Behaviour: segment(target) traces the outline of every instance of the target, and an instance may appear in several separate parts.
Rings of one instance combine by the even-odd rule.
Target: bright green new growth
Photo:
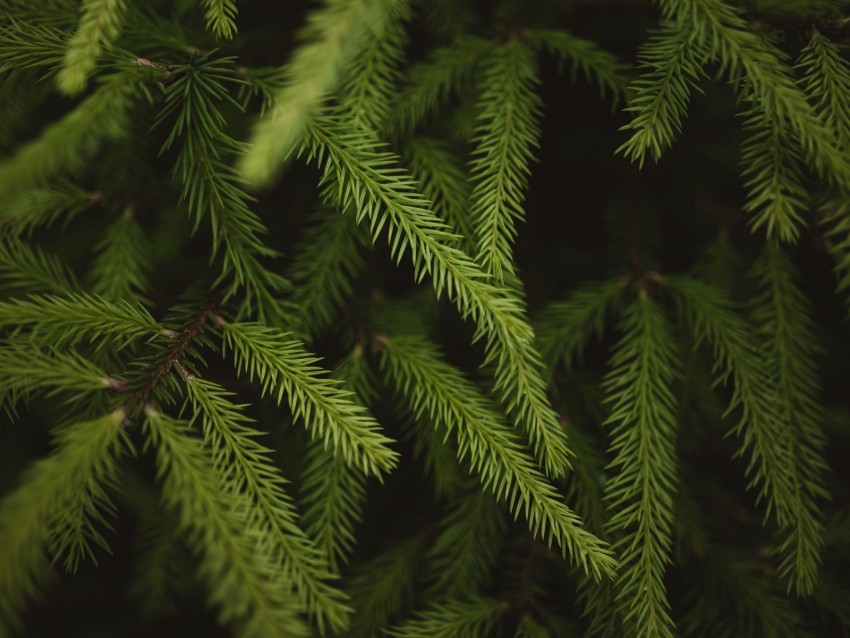
[[[256,126],[249,150],[240,163],[241,172],[249,183],[269,184],[283,161],[297,148],[311,121],[327,96],[338,85],[340,72],[351,55],[359,50],[368,37],[367,26],[374,16],[390,11],[396,3],[392,0],[325,0],[324,6],[310,15],[301,35],[304,44],[297,48],[293,57],[283,70],[286,80],[285,86],[276,93],[271,110]]]
[[[83,167],[86,160],[108,139],[121,137],[126,131],[128,112],[133,102],[139,95],[141,75],[123,73],[110,76],[76,108],[62,119],[51,125],[35,140],[21,147],[14,156],[0,163],[0,200],[21,194],[28,189],[41,186],[49,179],[63,175],[72,174]]]
[[[82,14],[77,31],[69,42],[63,65],[57,77],[57,84],[61,91],[69,95],[76,95],[84,90],[88,76],[94,68],[102,49],[115,41],[120,34],[121,24],[126,8],[126,0],[84,0],[81,7]]]

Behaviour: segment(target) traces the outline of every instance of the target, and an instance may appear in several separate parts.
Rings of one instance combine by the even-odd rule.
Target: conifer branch
[[[458,37],[449,45],[436,50],[430,56],[428,61],[413,66],[407,71],[406,80],[395,103],[392,116],[387,123],[387,135],[395,139],[405,137],[414,131],[420,123],[435,112],[441,104],[447,101],[450,95],[457,92],[466,84],[479,62],[494,46],[487,40],[469,35],[463,35]]]
[[[326,448],[330,448],[350,465],[368,475],[379,476],[396,465],[397,453],[388,447],[391,440],[382,435],[378,425],[363,407],[353,401],[350,392],[343,390],[336,381],[325,376],[325,371],[315,365],[318,359],[305,351],[300,343],[277,331],[258,324],[227,322],[218,318],[217,323],[222,335],[224,350],[231,352],[238,371],[260,384],[263,395],[271,395],[279,405],[286,398],[294,417],[303,421],[314,438],[322,439]]]
[[[260,218],[247,206],[251,198],[238,186],[233,169],[222,160],[225,155],[242,156],[246,148],[225,132],[226,120],[219,107],[220,101],[235,104],[224,83],[235,82],[230,58],[215,59],[206,56],[186,65],[171,67],[171,72],[179,77],[166,88],[166,103],[158,119],[158,124],[172,116],[176,117],[175,123],[161,150],[168,150],[176,139],[182,138],[183,146],[175,162],[173,174],[182,186],[182,199],[192,217],[195,231],[205,216],[209,215],[213,236],[212,258],[224,246],[223,262],[219,282],[232,275],[233,281],[226,291],[225,301],[239,290],[245,291],[248,312],[255,310],[261,319],[279,321],[281,313],[279,296],[291,286],[283,277],[263,265],[260,259],[277,257],[277,253],[265,245],[260,236],[267,232]]]
[[[373,558],[367,563],[362,565],[350,580],[347,590],[351,595],[351,601],[358,621],[351,629],[347,638],[370,638],[386,627],[402,610],[409,606],[413,598],[415,581],[420,570],[425,538],[420,535],[408,538]]]
[[[477,337],[487,337],[487,363],[496,362],[495,388],[518,422],[526,428],[538,458],[551,476],[560,476],[568,466],[568,450],[563,432],[546,398],[545,387],[540,372],[542,365],[533,347],[533,331],[523,315],[521,303],[506,291],[490,284],[485,274],[463,252],[450,245],[458,240],[430,210],[430,202],[416,192],[413,180],[401,169],[397,168],[397,159],[392,153],[372,151],[376,140],[366,132],[351,132],[330,119],[323,119],[312,124],[307,150],[325,172],[326,197],[335,201],[341,210],[356,206],[359,223],[366,216],[375,241],[386,225],[392,257],[398,262],[409,249],[417,282],[429,273],[438,298],[444,291],[455,304],[463,317],[470,317],[478,326]]]
[[[764,578],[765,565],[749,551],[743,552],[733,548],[701,544],[698,556],[687,561],[687,565],[694,570],[703,585],[698,593],[688,595],[686,600],[693,603],[690,611],[685,614],[681,626],[683,633],[689,634],[718,636],[725,638],[772,636],[779,638],[795,638],[804,633],[803,625],[799,616],[769,579]]]
[[[484,598],[477,598],[469,602],[462,602],[454,600],[443,601],[440,605],[418,614],[416,619],[395,627],[388,631],[386,635],[396,638],[482,638],[490,634],[509,606],[501,601]]]
[[[102,342],[108,340],[121,348],[132,342],[167,333],[161,328],[144,307],[126,302],[111,303],[94,296],[78,293],[60,295],[32,295],[24,299],[11,299],[0,303],[0,328],[11,327],[28,328],[28,336],[40,342],[58,347],[63,344],[76,344],[85,337]]]
[[[295,250],[295,257],[287,275],[294,285],[293,303],[297,316],[292,320],[304,334],[314,336],[322,333],[339,317],[341,308],[354,294],[353,281],[363,268],[364,262],[362,252],[368,239],[363,230],[356,225],[353,212],[341,215],[333,209],[324,209],[319,213],[316,225],[307,230]]]
[[[411,409],[417,414],[425,413],[437,425],[457,435],[459,459],[468,458],[472,470],[480,480],[498,499],[506,502],[515,519],[521,514],[526,518],[530,532],[551,545],[554,541],[562,553],[597,578],[614,575],[615,562],[609,551],[599,539],[583,529],[580,519],[557,496],[555,491],[534,466],[532,459],[526,454],[516,437],[477,389],[454,368],[442,361],[435,349],[426,341],[412,337],[383,337],[381,341],[382,365],[388,374],[387,382],[394,385],[399,393],[410,402]]]
[[[304,492],[304,521],[307,532],[327,559],[330,568],[336,570],[348,559],[356,542],[354,526],[361,518],[366,495],[364,475],[360,472],[352,470],[341,457],[326,449],[320,439],[312,439],[308,448],[302,488]]]
[[[72,565],[80,554],[88,552],[87,545],[90,538],[99,538],[91,526],[90,516],[99,519],[96,509],[101,503],[103,494],[101,484],[111,477],[117,465],[115,455],[126,443],[121,426],[125,414],[120,409],[94,420],[65,427],[56,434],[56,450],[51,456],[39,461],[28,470],[20,487],[4,497],[0,504],[0,635],[11,635],[13,630],[19,629],[24,606],[35,596],[50,575],[50,564],[46,551],[49,546],[58,553],[68,551]]]
[[[376,19],[368,22],[366,35],[362,42],[363,50],[356,51],[344,69],[344,75],[347,79],[343,85],[339,107],[341,112],[349,117],[353,127],[364,127],[377,132],[383,129],[389,117],[392,102],[400,74],[398,69],[408,43],[405,24],[413,16],[408,0],[385,0],[384,6]]]
[[[0,26],[0,73],[15,76],[36,69],[47,69],[48,74],[54,72],[61,64],[67,48],[67,35],[64,31],[42,23],[24,22],[14,19]]]
[[[827,465],[823,455],[826,445],[822,424],[824,419],[815,357],[821,350],[816,337],[809,303],[799,286],[799,275],[787,256],[776,248],[767,248],[756,265],[755,273],[762,294],[755,300],[754,321],[766,341],[783,414],[789,429],[790,446],[789,463],[795,486],[792,514],[793,518],[779,551],[781,558],[779,573],[799,595],[811,595],[817,583],[823,533],[819,501],[829,498],[824,481]]]
[[[450,230],[463,238],[462,247],[470,254],[474,249],[474,236],[468,210],[468,202],[471,189],[468,176],[461,160],[442,142],[435,138],[415,136],[406,141],[402,156],[412,175],[421,186],[422,194],[432,203],[434,210]]]
[[[683,121],[687,114],[691,92],[698,89],[698,82],[705,77],[700,58],[704,53],[694,25],[686,21],[674,22],[665,20],[647,44],[643,45],[639,53],[640,68],[644,69],[644,73],[631,83],[631,94],[626,111],[634,114],[634,119],[620,130],[632,132],[630,138],[616,150],[632,161],[637,161],[641,168],[648,153],[657,162],[681,131]]]
[[[311,120],[317,113],[327,94],[337,87],[340,72],[346,60],[362,48],[368,33],[366,25],[387,10],[392,0],[324,0],[322,7],[308,16],[306,25],[300,34],[301,44],[282,71],[287,79],[285,86],[275,95],[271,109],[254,128],[248,153],[241,158],[238,169],[248,182],[260,185],[269,183],[283,162],[299,145]]]
[[[267,548],[258,545],[244,526],[239,500],[220,486],[213,462],[198,440],[187,435],[185,424],[165,416],[149,406],[146,410],[144,430],[148,444],[156,449],[157,475],[162,482],[163,498],[166,505],[179,516],[181,531],[189,537],[191,546],[198,555],[200,576],[206,583],[209,600],[218,607],[220,621],[237,627],[242,635],[253,638],[308,635],[307,628],[297,614],[298,605],[283,580],[278,577]]]
[[[800,227],[804,222],[802,215],[806,207],[808,195],[803,183],[803,175],[797,158],[791,148],[791,139],[785,125],[772,114],[756,110],[750,112],[743,129],[751,131],[742,148],[743,175],[749,178],[745,185],[749,192],[743,211],[755,214],[750,223],[753,230],[763,227],[769,240],[775,238],[783,242],[794,243],[800,235]]]
[[[815,103],[818,114],[836,136],[840,147],[846,151],[850,148],[850,107],[847,103],[847,96],[850,92],[850,64],[841,54],[841,49],[826,37],[815,33],[801,53],[797,66],[804,70],[804,88],[809,99]]]
[[[847,316],[850,317],[850,296],[846,295],[850,287],[850,206],[845,199],[837,198],[826,205],[821,223],[830,242],[828,249],[834,263],[834,272],[837,280],[836,293],[845,295],[845,304],[847,311]]]
[[[269,450],[255,440],[259,433],[249,427],[250,420],[229,399],[230,394],[215,383],[184,371],[184,388],[194,408],[195,416],[203,425],[204,439],[211,449],[216,469],[220,473],[222,486],[237,497],[242,496],[257,509],[247,511],[244,525],[254,533],[262,546],[270,548],[270,558],[275,564],[280,578],[292,585],[308,612],[317,619],[321,631],[326,621],[336,633],[346,627],[349,610],[342,601],[342,593],[323,582],[333,576],[324,568],[324,561],[297,523],[297,513],[284,488],[286,481],[268,458]]]
[[[612,409],[605,424],[612,429],[609,451],[615,456],[609,467],[616,472],[605,484],[605,496],[612,514],[606,526],[610,531],[624,533],[615,546],[621,553],[618,596],[625,622],[633,626],[635,635],[641,638],[672,638],[674,630],[664,579],[665,570],[671,559],[673,513],[672,500],[677,488],[675,440],[677,404],[673,388],[679,365],[672,329],[663,311],[642,289],[637,300],[625,309],[621,324],[623,335],[611,359],[611,368],[605,378],[606,401]]]
[[[456,442],[446,438],[445,433],[426,417],[423,415],[417,418],[408,418],[407,433],[413,441],[414,451],[414,456],[422,461],[424,476],[433,484],[435,499],[440,500],[456,497],[466,478],[466,471],[459,462]]]
[[[146,516],[141,520],[134,569],[133,585],[128,593],[140,607],[145,616],[152,617],[176,611],[175,583],[182,577],[180,560],[182,548],[179,541],[179,535],[175,529],[173,513],[147,507]]]
[[[8,238],[0,242],[0,286],[5,291],[16,292],[40,292],[59,293],[79,288],[75,275],[56,256],[48,254],[29,244],[14,238]]]
[[[99,87],[73,110],[61,119],[47,127],[38,138],[24,145],[10,158],[0,163],[0,200],[17,195],[58,175],[72,173],[80,169],[105,141],[112,138],[119,138],[126,134],[128,113],[138,94],[143,76],[135,73],[117,73],[105,78]]]
[[[796,137],[807,160],[816,170],[838,186],[850,189],[850,161],[837,145],[827,128],[823,125],[797,85],[780,52],[762,38],[748,30],[745,21],[723,0],[668,0],[675,4],[681,21],[702,25],[701,40],[706,43],[711,57],[719,59],[722,70],[726,72],[732,81],[750,88],[754,100],[763,110],[787,124]]]
[[[470,592],[477,592],[490,576],[498,560],[507,528],[507,520],[493,494],[482,491],[473,483],[470,490],[460,496],[440,523],[441,530],[434,542],[429,553],[431,567],[434,579],[430,589],[441,597],[451,598],[462,597]]]
[[[625,73],[628,67],[614,55],[598,47],[594,42],[577,37],[566,31],[549,29],[535,29],[530,32],[530,44],[537,49],[543,49],[556,58],[560,69],[568,62],[571,68],[573,82],[579,69],[588,81],[594,81],[599,85],[600,95],[604,97],[606,90],[610,92],[615,103],[621,99],[625,93],[627,86]]]
[[[514,634],[514,638],[551,638],[551,635],[546,628],[529,615],[523,616],[518,625]]]
[[[95,248],[97,255],[91,267],[92,292],[109,301],[129,300],[142,301],[142,296],[148,289],[148,275],[151,268],[148,243],[139,225],[134,217],[132,208],[127,208],[118,219],[107,228],[100,241]]]
[[[57,76],[57,84],[61,91],[68,95],[75,95],[83,91],[88,77],[94,67],[103,47],[109,47],[119,37],[126,6],[125,0],[83,0],[81,7],[82,15],[76,32],[69,42],[62,66]]]
[[[320,439],[313,439],[308,446],[306,466],[302,476],[302,483],[304,510],[304,522],[308,533],[322,552],[332,570],[337,571],[342,563],[346,562],[355,544],[354,526],[361,520],[366,496],[365,475],[349,467],[340,456],[328,451]],[[343,387],[353,392],[365,406],[375,397],[372,376],[362,350],[358,346],[334,370],[333,376],[343,381]]]
[[[21,75],[11,75],[7,74],[0,84],[0,108],[5,115],[0,121],[0,152],[7,152],[25,126],[29,115],[43,99],[45,92],[42,87],[35,87]]]
[[[102,198],[100,193],[89,193],[68,182],[60,182],[49,187],[28,190],[17,196],[12,197],[6,202],[0,202],[0,221],[6,234],[17,236],[30,235],[38,228],[49,228],[63,216],[66,223],[98,202]]]
[[[525,219],[523,205],[534,152],[539,143],[541,103],[535,89],[539,83],[534,53],[526,46],[514,39],[490,52],[484,60],[476,126],[475,146],[470,167],[473,186],[470,215],[474,226],[477,243],[476,258],[484,270],[500,282],[515,274],[513,266],[512,247],[517,235],[516,223]]]
[[[597,283],[589,284],[573,291],[567,300],[553,302],[542,310],[537,322],[538,346],[549,369],[559,362],[569,371],[580,358],[582,351],[593,337],[601,338],[607,320],[612,311],[617,309],[621,302],[626,289],[624,280],[618,279]]]
[[[664,277],[664,283],[673,292],[681,306],[681,314],[686,318],[698,343],[706,342],[713,352],[716,373],[721,384],[731,380],[732,394],[727,413],[740,409],[740,417],[732,432],[743,441],[737,455],[750,454],[746,472],[750,479],[748,489],[757,488],[757,502],[765,501],[767,517],[774,517],[781,528],[787,528],[796,518],[794,511],[797,491],[789,457],[787,425],[780,408],[781,402],[770,382],[770,374],[765,368],[765,356],[761,344],[753,342],[750,326],[735,313],[730,303],[717,288],[692,279]]]
[[[205,21],[208,29],[216,36],[227,39],[232,39],[236,33],[237,29],[235,21],[238,12],[236,0],[201,0],[205,10]]]
[[[93,363],[72,352],[61,352],[47,348],[43,349],[26,342],[5,341],[0,344],[0,404],[5,404],[10,397],[7,408],[13,409],[17,398],[30,395],[40,389],[48,389],[47,397],[62,392],[71,392],[81,397],[89,393],[121,387],[121,381],[108,375]]]

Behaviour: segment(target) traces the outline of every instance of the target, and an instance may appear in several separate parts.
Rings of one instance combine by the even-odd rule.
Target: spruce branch
[[[446,438],[445,433],[439,428],[425,415],[409,418],[409,414],[405,414],[406,436],[412,439],[414,448],[413,453],[415,458],[419,459],[423,466],[423,474],[433,485],[435,498],[440,501],[457,495],[464,482],[466,475],[465,469],[459,461],[457,447],[455,441]]]
[[[47,180],[61,174],[73,173],[84,167],[87,160],[109,139],[121,137],[126,134],[128,113],[139,93],[143,75],[134,73],[115,73],[103,79],[100,86],[73,110],[61,119],[47,127],[38,138],[24,145],[10,158],[0,163],[0,200],[20,194],[29,188],[40,186]]]
[[[336,570],[348,559],[356,543],[354,524],[361,520],[366,499],[365,481],[362,473],[351,469],[340,456],[326,449],[321,439],[312,439],[308,448],[302,486],[304,507],[304,521],[307,532],[327,559],[330,568]]]
[[[850,64],[841,54],[841,48],[823,35],[815,33],[801,52],[797,66],[804,71],[803,85],[807,95],[815,104],[818,114],[836,136],[841,148],[847,151],[850,147],[850,107],[847,103],[847,96],[850,92]]]
[[[473,185],[470,216],[474,227],[477,244],[476,261],[500,283],[514,274],[512,248],[517,235],[516,224],[525,218],[523,205],[535,149],[539,145],[541,106],[536,90],[539,80],[533,50],[516,40],[511,40],[492,51],[482,62],[483,69],[477,108],[478,112],[470,172]]]
[[[732,394],[726,414],[738,410],[741,416],[731,432],[741,439],[742,443],[737,455],[749,454],[746,473],[750,480],[747,488],[757,490],[757,501],[766,503],[766,517],[773,517],[781,528],[788,528],[796,518],[795,511],[797,489],[789,449],[787,425],[781,410],[781,403],[768,371],[762,344],[753,341],[751,327],[734,310],[732,305],[720,290],[710,285],[688,278],[665,277],[662,282],[674,294],[698,344],[705,342],[712,350],[716,375],[720,383],[730,382]]]
[[[381,363],[387,373],[387,382],[393,384],[400,395],[408,400],[415,414],[426,414],[436,425],[457,436],[459,460],[468,458],[471,469],[485,487],[499,499],[505,501],[514,517],[524,516],[531,532],[551,545],[555,543],[566,556],[596,578],[613,576],[616,563],[601,540],[583,529],[580,518],[559,499],[554,489],[540,473],[513,433],[477,389],[454,368],[442,361],[434,347],[424,340],[414,337],[382,337],[381,342]]]
[[[389,623],[412,603],[414,592],[414,587],[420,571],[425,538],[420,534],[405,539],[379,554],[366,563],[359,565],[359,569],[353,573],[347,587],[358,622],[351,629],[346,638],[369,638],[387,627]]]
[[[482,491],[474,482],[466,492],[458,497],[440,523],[440,531],[429,552],[431,570],[434,575],[431,591],[442,597],[452,598],[464,596],[470,592],[477,592],[486,583],[498,561],[503,545],[508,522],[498,502],[492,493]]]
[[[623,278],[585,285],[574,290],[566,300],[552,302],[542,310],[536,323],[537,343],[547,365],[551,370],[559,362],[569,371],[580,360],[583,350],[593,337],[601,338],[608,318],[621,304],[626,287]]]
[[[640,67],[645,72],[631,83],[630,97],[626,111],[633,114],[633,119],[620,130],[632,132],[630,138],[619,147],[616,151],[642,167],[647,153],[657,162],[665,150],[670,147],[681,130],[687,111],[692,90],[698,90],[698,82],[706,77],[701,64],[701,57],[705,55],[694,24],[686,21],[675,22],[666,19],[639,52]]]
[[[482,638],[490,633],[507,610],[508,604],[502,601],[484,598],[476,598],[468,602],[463,602],[456,600],[448,600],[428,610],[417,614],[416,618],[389,630],[386,635],[396,638]]]
[[[544,626],[540,624],[530,615],[524,615],[518,625],[514,634],[514,638],[550,638],[551,634]]]
[[[606,91],[610,92],[615,104],[623,97],[627,89],[626,74],[628,66],[612,54],[600,48],[596,43],[576,36],[566,31],[550,29],[533,29],[530,33],[530,43],[534,48],[544,50],[556,59],[561,70],[568,62],[571,68],[573,83],[579,70],[588,81],[594,81],[599,85],[600,95],[604,98]]]
[[[383,130],[389,118],[391,106],[400,75],[398,68],[403,58],[408,41],[404,24],[413,16],[408,0],[386,0],[385,5],[375,20],[368,22],[366,35],[362,41],[362,49],[353,53],[352,58],[343,69],[343,76],[348,79],[342,85],[339,111],[350,118],[353,127],[364,127],[377,132]]]
[[[474,236],[468,208],[471,187],[466,169],[459,157],[451,151],[447,144],[435,138],[420,136],[414,136],[406,141],[402,156],[412,175],[420,185],[422,194],[432,203],[435,212],[452,232],[463,238],[462,247],[470,254],[474,249]]]
[[[243,525],[241,500],[221,487],[212,459],[199,441],[188,434],[186,424],[172,419],[148,406],[144,426],[147,445],[156,449],[157,476],[161,481],[164,503],[178,516],[181,532],[188,536],[191,546],[198,556],[200,577],[206,584],[210,601],[217,606],[220,620],[237,628],[241,635],[252,638],[308,635],[307,628],[297,614],[298,605],[284,582],[274,570],[276,562],[270,558],[268,548],[259,546]]]
[[[682,617],[681,630],[688,635],[727,638],[774,636],[778,638],[795,638],[805,633],[801,617],[770,580],[764,577],[765,564],[750,552],[735,548],[701,543],[698,553],[684,559],[683,563],[693,570],[702,586],[696,591],[687,591],[685,598],[689,609]]]
[[[46,69],[47,74],[53,73],[60,66],[67,49],[67,33],[53,26],[34,22],[11,19],[0,26],[0,74],[14,77],[36,69]]]
[[[174,116],[175,122],[160,152],[167,151],[178,138],[184,142],[174,166],[173,176],[182,186],[182,199],[189,212],[196,231],[203,217],[209,216],[213,235],[212,260],[223,244],[223,261],[217,283],[232,277],[233,281],[226,289],[224,302],[239,291],[244,291],[246,313],[256,312],[261,320],[279,321],[282,314],[280,297],[291,285],[276,272],[264,266],[261,260],[276,257],[277,252],[267,247],[260,237],[267,232],[262,220],[248,206],[251,199],[239,186],[233,170],[223,159],[228,155],[242,156],[246,148],[226,133],[226,120],[218,104],[223,102],[238,106],[228,92],[227,84],[236,82],[230,58],[216,59],[208,55],[184,65],[172,66],[170,70],[177,78],[166,88],[164,109],[159,113],[158,125]]]
[[[319,360],[304,350],[302,344],[278,331],[259,324],[230,322],[217,318],[218,327],[222,334],[224,351],[231,353],[238,371],[260,384],[263,395],[271,395],[279,405],[285,398],[294,416],[303,421],[314,438],[318,438],[351,466],[368,475],[380,476],[394,467],[397,461],[397,454],[389,446],[391,440],[382,435],[378,425],[364,408],[353,400],[351,393],[341,388],[339,383],[327,377],[324,371],[315,364]]]
[[[149,617],[175,612],[177,608],[175,586],[182,576],[181,569],[182,548],[179,541],[179,535],[175,529],[175,518],[171,512],[161,510],[157,501],[154,507],[146,507],[139,526],[133,578],[133,584],[128,592],[129,596],[139,605],[143,614]]]
[[[298,525],[296,511],[285,489],[286,481],[268,457],[270,451],[255,440],[260,433],[250,427],[250,421],[230,399],[231,394],[215,383],[184,371],[183,377],[186,393],[193,406],[196,420],[201,420],[205,441],[209,447],[223,487],[256,508],[247,510],[244,523],[257,538],[260,545],[270,548],[270,557],[280,578],[293,587],[305,609],[316,618],[321,632],[327,622],[335,633],[347,627],[349,610],[345,605],[343,594],[324,581],[334,577],[325,567],[323,558]]]
[[[347,561],[355,545],[354,527],[362,519],[366,496],[366,483],[364,474],[350,468],[341,457],[326,449],[322,441],[318,439],[312,439],[308,447],[306,464],[302,477],[302,500],[304,504],[304,523],[310,538],[315,539],[317,547],[322,551],[331,569],[338,570],[340,565]],[[366,406],[370,400],[376,398],[372,375],[361,347],[357,347],[342,360],[334,371],[333,376],[341,380],[345,389],[351,391]]]
[[[745,185],[748,190],[748,198],[743,210],[754,214],[749,226],[754,230],[764,227],[768,239],[777,239],[782,242],[793,243],[799,238],[800,228],[804,222],[802,215],[806,208],[808,195],[803,183],[803,175],[798,158],[792,149],[790,133],[785,125],[771,113],[764,113],[759,109],[750,111],[743,128],[751,132],[743,146],[741,159],[744,167],[743,176],[748,178]]]
[[[29,189],[18,195],[10,198],[5,202],[0,202],[0,221],[6,234],[19,237],[24,235],[31,236],[37,228],[49,228],[60,219],[64,218],[66,224],[72,219],[103,199],[101,193],[89,193],[68,181],[61,181],[44,188]]]
[[[789,68],[783,62],[783,55],[773,46],[748,29],[745,21],[723,0],[675,0],[675,4],[688,6],[679,10],[681,22],[693,21],[702,26],[702,41],[706,43],[711,57],[719,60],[722,69],[732,81],[749,88],[755,101],[765,113],[773,114],[787,125],[794,134],[808,162],[822,175],[841,188],[850,188],[850,162],[822,123],[796,83]]]
[[[23,241],[11,237],[0,241],[0,286],[5,291],[16,293],[42,292],[57,293],[79,288],[74,274],[56,256],[46,253]]]
[[[847,316],[850,316],[850,297],[846,294],[850,287],[850,206],[844,198],[835,198],[824,206],[821,224],[829,241],[828,250],[834,262],[834,271],[836,278],[836,293],[845,295],[845,304],[847,311]]]
[[[201,0],[205,10],[205,20],[207,28],[218,37],[228,39],[232,39],[236,33],[237,29],[236,24],[236,18],[238,11],[236,0]]]
[[[61,91],[68,95],[76,95],[84,90],[88,76],[94,68],[102,49],[114,43],[120,34],[123,19],[126,9],[126,0],[83,0],[80,8],[82,12],[77,30],[69,42],[62,66],[56,78],[57,84]]]
[[[785,253],[779,249],[768,247],[755,265],[755,275],[761,292],[754,302],[754,321],[766,342],[783,415],[789,429],[789,469],[794,479],[793,519],[779,549],[780,561],[779,574],[798,595],[811,595],[817,584],[823,533],[820,502],[828,498],[825,482],[827,466],[824,456],[826,441],[822,426],[824,419],[816,360],[822,349],[817,340],[809,302],[800,287],[800,275]]]
[[[316,161],[324,172],[325,197],[335,202],[342,211],[356,205],[358,223],[367,217],[375,241],[385,227],[393,258],[398,262],[409,249],[414,267],[414,275],[417,281],[429,274],[438,297],[444,292],[454,302],[462,316],[471,318],[477,326],[476,338],[486,338],[487,348],[486,363],[496,363],[495,387],[517,422],[526,428],[537,457],[551,476],[561,476],[568,466],[568,450],[563,432],[547,400],[541,373],[542,364],[533,346],[533,331],[524,316],[521,303],[507,291],[491,284],[486,275],[467,255],[452,245],[458,240],[431,211],[429,202],[415,190],[415,183],[397,164],[397,158],[391,153],[373,150],[376,139],[367,132],[351,131],[330,117],[313,122],[307,144],[308,158]]]
[[[636,301],[625,308],[621,322],[622,337],[611,358],[611,367],[605,378],[606,401],[611,411],[605,423],[611,430],[609,451],[614,457],[608,468],[615,472],[605,485],[605,497],[612,513],[606,528],[620,537],[614,547],[619,549],[621,560],[618,597],[624,620],[639,638],[673,637],[675,631],[663,577],[671,559],[673,512],[672,503],[677,481],[675,444],[677,403],[673,386],[680,364],[671,326],[663,311],[645,290],[641,290]]]
[[[14,340],[0,342],[0,403],[9,411],[13,411],[19,397],[28,397],[39,390],[47,390],[47,396],[52,396],[58,393],[71,393],[74,398],[81,399],[93,392],[119,388],[122,382],[118,379],[110,376],[93,363],[73,352],[63,352],[48,348],[41,348],[25,341],[19,343]]]
[[[141,228],[134,217],[132,208],[128,207],[106,230],[95,248],[96,257],[91,267],[90,277],[93,281],[92,292],[109,301],[129,300],[144,301],[143,294],[149,290],[148,277],[151,266],[149,255],[150,248]]]
[[[90,554],[90,542],[100,543],[103,539],[93,526],[93,522],[103,522],[99,510],[105,503],[104,482],[108,485],[117,467],[116,453],[127,444],[121,425],[126,415],[120,409],[89,422],[77,423],[60,429],[55,436],[56,450],[52,455],[35,463],[25,474],[21,486],[0,500],[0,634],[7,635],[20,628],[25,605],[34,598],[50,576],[49,547],[56,559],[67,553],[67,565],[73,568],[81,556]]]
[[[363,249],[367,247],[368,237],[363,230],[356,225],[353,214],[340,215],[336,210],[323,208],[317,215],[316,224],[306,231],[303,238],[296,246],[294,260],[288,272],[288,278],[294,284],[293,305],[296,309],[296,317],[291,320],[303,334],[314,336],[322,333],[339,318],[341,309],[354,295],[354,281],[364,267]]]
[[[464,34],[454,39],[451,44],[440,48],[431,53],[429,60],[413,66],[407,71],[405,81],[395,102],[392,115],[388,120],[386,134],[394,139],[398,139],[408,136],[429,116],[434,114],[441,105],[447,101],[450,96],[466,86],[479,62],[493,47],[492,43],[482,38]]]
[[[254,128],[248,152],[239,161],[239,171],[249,183],[261,185],[270,183],[283,162],[299,145],[311,120],[317,113],[328,93],[336,88],[344,62],[361,49],[368,35],[367,25],[387,11],[394,0],[324,0],[323,6],[308,16],[306,25],[300,33],[301,44],[283,70],[286,80],[285,86],[276,92],[271,109]]]
[[[132,342],[167,334],[144,307],[126,302],[111,303],[97,297],[81,293],[70,293],[63,295],[31,295],[23,299],[11,299],[0,303],[0,328],[10,327],[25,328],[29,338],[58,347],[64,344],[75,344],[85,339],[102,343],[108,341],[121,348]]]

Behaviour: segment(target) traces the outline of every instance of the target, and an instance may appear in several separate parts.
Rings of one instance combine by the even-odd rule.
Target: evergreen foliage
[[[325,0],[314,2],[0,0],[0,588],[0,638],[51,635],[183,635],[491,638],[850,636],[850,477],[844,459],[850,452],[850,293],[850,4],[844,0],[666,0],[581,2],[538,0]]]

